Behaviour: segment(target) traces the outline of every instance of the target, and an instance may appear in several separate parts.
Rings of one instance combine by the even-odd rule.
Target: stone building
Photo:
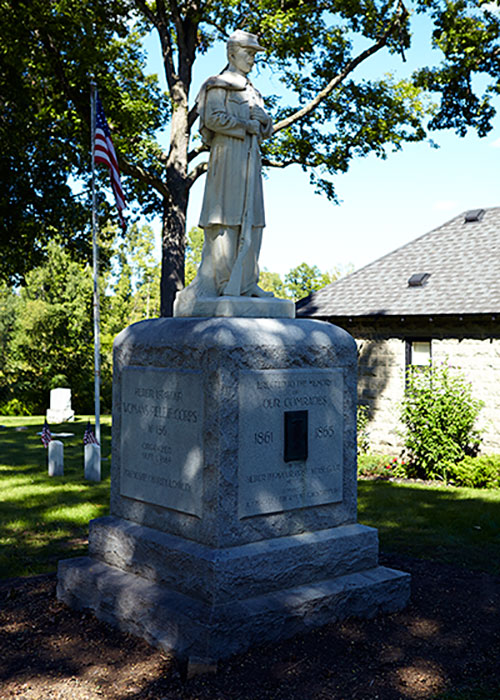
[[[486,403],[480,414],[479,425],[484,430],[481,451],[485,453],[500,452],[500,207],[468,211],[378,260],[297,302],[297,316],[329,321],[346,329],[354,336],[358,345],[358,401],[368,407],[369,415],[370,450],[396,454],[401,446],[401,426],[398,419],[399,405],[404,393],[406,367],[410,365],[443,362],[459,369],[473,386],[473,395]]]

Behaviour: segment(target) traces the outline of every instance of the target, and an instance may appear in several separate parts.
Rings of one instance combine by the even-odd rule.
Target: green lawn
[[[58,559],[81,555],[86,552],[86,540],[89,520],[108,513],[109,489],[111,416],[104,416],[101,421],[102,482],[98,483],[85,481],[83,477],[83,434],[88,420],[87,416],[79,416],[74,422],[50,426],[53,433],[72,432],[76,436],[62,439],[64,446],[64,477],[49,477],[47,473],[47,452],[37,434],[42,428],[45,418],[40,417],[0,417],[0,550],[0,578],[32,575],[56,570]],[[21,426],[26,430],[15,430]]]
[[[359,481],[358,486],[358,518],[361,523],[378,528],[381,549],[430,560],[434,559],[495,574],[500,574],[500,490],[473,489],[438,486],[433,487],[395,483],[387,481]]]
[[[75,432],[74,438],[64,438],[65,477],[47,477],[47,452],[37,434],[43,426],[43,417],[22,418],[0,417],[0,531],[0,578],[31,575],[55,570],[59,559],[85,554],[89,519],[107,514],[109,501],[110,436],[111,418],[107,416],[102,419],[102,482],[97,484],[83,480],[83,434],[88,418],[79,416],[75,422],[50,427],[55,432]],[[435,559],[500,575],[500,491],[445,487],[428,487],[380,481],[359,481],[359,522],[378,528],[382,550],[396,552],[430,560]],[[17,427],[27,428],[18,432]]]

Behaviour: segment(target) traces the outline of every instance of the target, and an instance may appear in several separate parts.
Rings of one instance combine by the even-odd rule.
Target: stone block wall
[[[380,340],[356,338],[358,349],[358,403],[368,408],[369,422],[368,428],[370,447],[370,451],[385,454],[396,454],[400,450],[402,443],[400,434],[402,427],[398,419],[400,404],[404,390],[405,354],[405,342],[397,338],[381,339]]]
[[[406,339],[432,339],[432,357],[434,362],[447,362],[461,372],[472,385],[474,397],[483,401],[484,405],[477,424],[483,431],[482,454],[500,453],[500,329],[496,319],[461,318],[416,318],[350,319],[330,319],[335,323],[349,331],[356,340],[358,348],[358,402],[368,407],[370,420],[368,424],[370,451],[385,454],[398,454],[402,446],[402,426],[399,420],[400,403],[404,394]]]

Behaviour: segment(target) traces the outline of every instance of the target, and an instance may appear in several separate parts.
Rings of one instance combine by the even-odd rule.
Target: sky
[[[463,138],[450,131],[433,132],[430,137],[441,146],[435,150],[427,142],[404,145],[402,151],[389,154],[386,160],[370,156],[353,160],[348,172],[333,179],[340,202],[339,206],[314,193],[308,175],[297,166],[271,171],[263,183],[267,222],[260,258],[260,267],[282,274],[303,262],[317,266],[323,271],[358,269],[435,228],[466,210],[500,206],[500,118],[496,118],[493,130],[482,140],[473,131]],[[374,57],[353,76],[379,77],[390,71],[403,78],[416,67],[434,59],[428,39],[430,27],[424,18],[417,18],[412,47],[406,54],[406,64],[397,56],[382,55]],[[225,66],[225,48],[219,46],[197,61],[191,94],[191,102],[205,78],[218,72]],[[192,188],[187,220],[187,228],[197,225],[205,183],[202,176]],[[264,95],[279,92],[277,79],[267,70],[255,68],[249,78]],[[157,39],[151,35],[145,42],[149,71],[163,75]]]

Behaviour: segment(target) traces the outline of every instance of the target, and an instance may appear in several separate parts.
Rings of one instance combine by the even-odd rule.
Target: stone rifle
[[[242,219],[238,254],[235,260],[231,273],[230,278],[224,289],[224,295],[231,296],[240,296],[241,292],[241,285],[243,269],[243,262],[246,254],[250,247],[252,231],[252,212],[254,199],[256,164],[257,157],[258,139],[257,135],[252,135],[247,163],[247,181],[244,202],[244,210]]]

